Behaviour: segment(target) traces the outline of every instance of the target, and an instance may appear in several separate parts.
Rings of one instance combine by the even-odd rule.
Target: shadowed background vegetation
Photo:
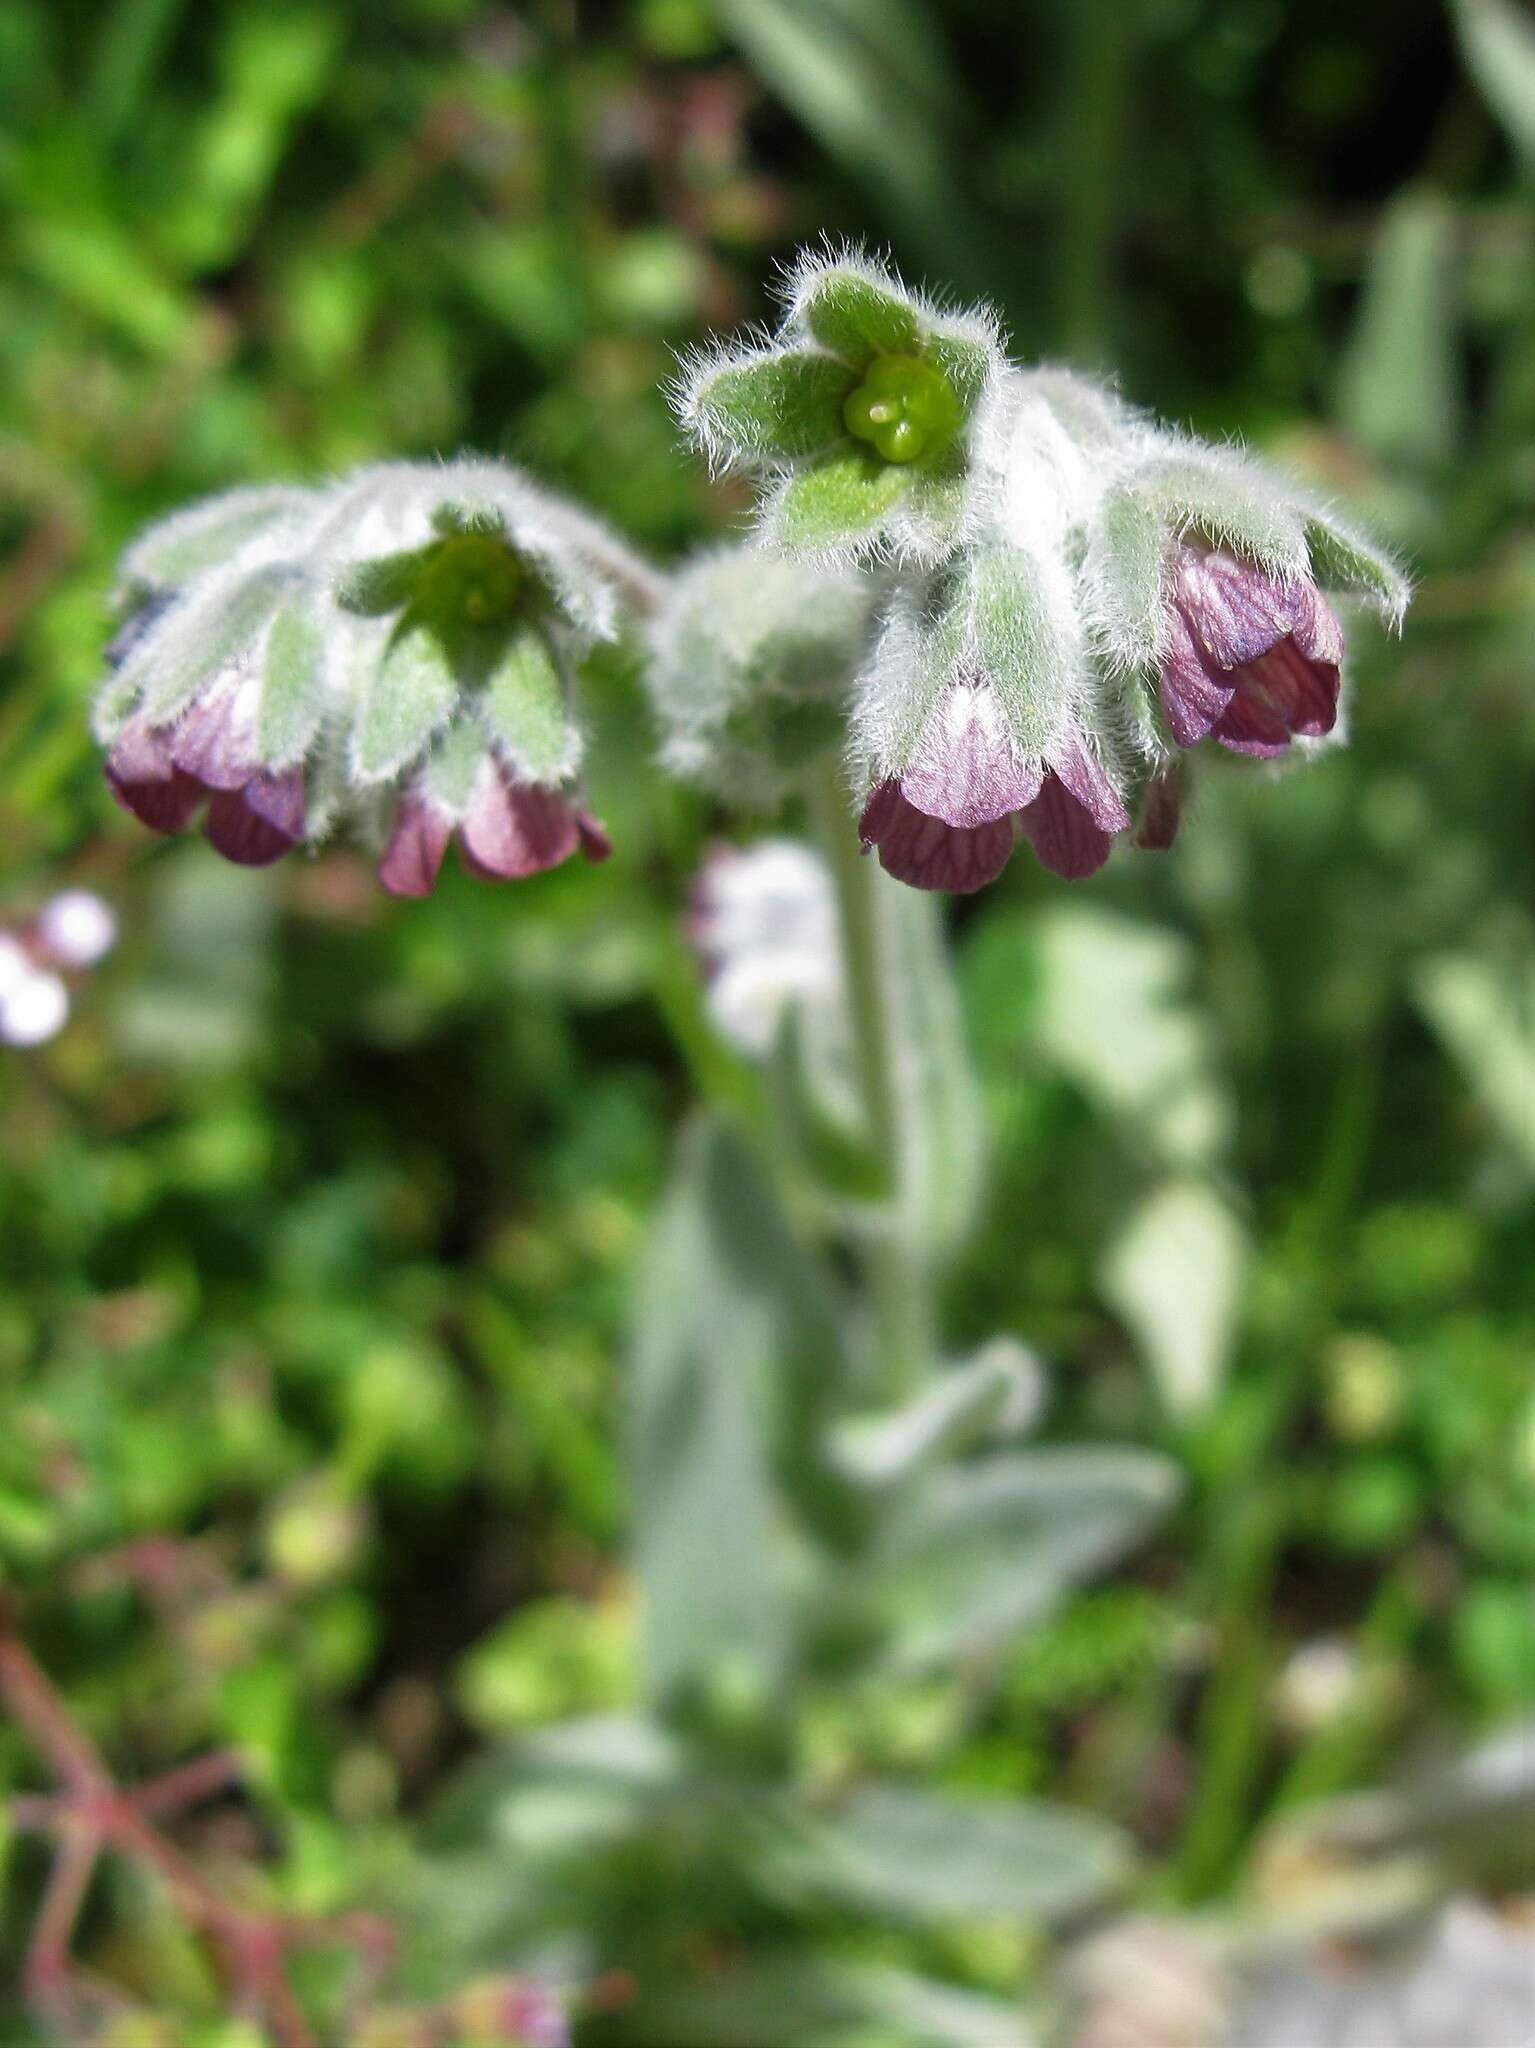
[[[387,904],[353,853],[238,874],[197,843],[158,845],[111,807],[86,730],[115,555],[140,523],[191,496],[249,478],[318,476],[384,453],[500,452],[583,497],[665,561],[732,526],[742,502],[679,453],[663,389],[679,346],[766,313],[774,264],[821,233],[886,245],[905,274],[999,303],[1017,352],[1115,372],[1126,394],[1213,435],[1240,434],[1376,521],[1421,580],[1402,643],[1359,632],[1350,748],[1291,778],[1205,761],[1180,847],[1068,888],[1021,860],[953,923],[996,1176],[984,1230],[948,1283],[957,1346],[1011,1331],[1048,1362],[1044,1435],[1159,1445],[1187,1474],[1183,1500],[1130,1569],[1060,1605],[975,1708],[960,1681],[866,1692],[795,1736],[946,1786],[1063,1798],[1121,1823],[1145,1853],[1147,1895],[1183,1907],[1250,1889],[1261,1832],[1302,1801],[1368,1784],[1534,1710],[1535,1188],[1535,17],[1515,0],[1053,0],[647,0],[490,6],[483,0],[0,0],[0,924],[69,881],[111,900],[124,933],[51,1046],[0,1054],[0,1571],[73,1709],[130,1777],[226,1742],[249,1759],[250,1792],[211,1807],[182,1838],[306,1910],[410,1896],[445,1785],[486,1739],[631,1701],[637,1685],[622,1438],[624,1306],[687,1101],[749,1102],[755,1082],[710,1033],[682,930],[690,876],[722,820],[655,777],[636,679],[615,659],[595,685],[593,787],[616,857],[498,891],[453,874],[428,906]],[[783,1921],[664,1844],[607,1915],[597,1966],[705,1985]],[[93,1894],[82,1947],[145,2002],[235,2044],[162,1899],[119,1873]],[[803,1951],[870,1954],[1010,1998],[1030,1982],[1034,1949],[1006,1914],[870,1937],[834,1908],[795,1923]],[[14,1980],[43,1866],[19,1843],[8,1868],[0,1983]],[[1295,1653],[1321,1644],[1348,1683],[1317,1710]],[[36,1754],[0,1725],[0,1783],[39,1785]],[[950,2040],[912,2013],[859,2041]],[[459,1975],[524,1958],[494,1928]],[[0,1989],[0,2039],[32,2039]]]

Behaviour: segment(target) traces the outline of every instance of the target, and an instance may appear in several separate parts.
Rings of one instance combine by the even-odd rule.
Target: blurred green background
[[[1507,0],[646,0],[494,6],[483,0],[0,0],[0,924],[76,882],[115,904],[125,933],[51,1046],[0,1054],[0,1555],[39,1654],[125,1775],[145,1775],[215,1742],[242,1746],[257,1788],[184,1832],[201,1854],[254,1863],[305,1910],[386,1894],[419,1855],[418,1819],[480,1740],[633,1695],[621,1447],[623,1306],[686,1102],[742,1100],[753,1084],[710,1033],[681,931],[688,881],[721,820],[647,770],[648,723],[633,674],[615,662],[596,689],[594,786],[617,856],[499,892],[454,875],[426,907],[388,905],[349,852],[255,876],[147,835],[111,808],[85,728],[115,553],[146,518],[230,482],[473,446],[528,463],[671,560],[741,509],[677,450],[663,388],[679,346],[766,312],[773,265],[822,232],[878,242],[907,274],[999,303],[1018,352],[1116,372],[1127,395],[1214,435],[1241,434],[1374,519],[1421,579],[1402,642],[1359,632],[1352,746],[1291,779],[1206,762],[1181,846],[1069,889],[1020,860],[953,925],[996,1161],[987,1226],[948,1286],[955,1345],[1013,1331],[1051,1362],[1050,1435],[1160,1444],[1189,1474],[1183,1505],[1126,1575],[1071,1600],[1022,1650],[982,1714],[891,1696],[857,1739],[935,1782],[1068,1797],[1128,1825],[1163,1896],[1186,1904],[1231,1893],[1271,1817],[1535,1708],[1535,951],[1535,13]],[[152,1899],[117,1879],[94,1901],[85,1944],[150,2002],[194,2013],[206,1996]],[[644,1953],[677,1978],[707,1976],[732,1936],[719,1902],[678,1883]],[[13,1979],[43,1866],[20,1844],[9,1859],[0,1984]],[[1029,1958],[954,1934],[948,1973],[1010,1987]],[[1295,1653],[1322,1642],[1350,1685],[1318,1714]],[[21,1736],[0,1726],[0,1783],[43,1783]],[[30,2039],[0,1991],[0,2038]]]

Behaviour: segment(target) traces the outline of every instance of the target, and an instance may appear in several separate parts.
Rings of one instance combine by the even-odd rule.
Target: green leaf
[[[1526,942],[1507,960],[1468,954],[1443,955],[1427,962],[1416,976],[1416,1000],[1436,1034],[1449,1050],[1495,1128],[1531,1169],[1535,1169],[1535,945]]]
[[[1000,350],[977,338],[940,327],[926,336],[921,349],[922,356],[943,373],[953,390],[966,417],[972,412],[984,389],[988,375],[1000,359]]]
[[[832,1437],[833,1454],[839,1466],[861,1485],[884,1489],[906,1484],[925,1468],[988,1440],[1026,1428],[1037,1417],[1042,1395],[1042,1376],[1037,1360],[1014,1340],[1002,1336],[983,1348],[973,1359],[942,1374],[909,1403],[894,1412],[854,1418],[841,1424]]]
[[[689,385],[683,416],[707,451],[739,463],[812,456],[847,439],[841,411],[855,375],[833,356],[810,350],[777,350],[742,359],[730,357],[719,366],[707,368]]]
[[[919,343],[919,327],[910,301],[896,291],[887,289],[860,272],[838,266],[814,272],[794,300],[793,314],[803,319],[818,343],[860,371],[876,353],[915,354]]]
[[[167,724],[180,715],[207,684],[250,651],[293,582],[289,570],[269,566],[244,575],[232,572],[200,582],[193,592],[156,621],[137,643],[119,678],[123,691],[141,687],[143,709],[153,724]]]
[[[623,2040],[632,2043],[666,2043],[668,2048],[783,2048],[786,2042],[823,2045],[827,2048],[998,2048],[1037,2048],[1037,2037],[1027,2028],[1015,2002],[992,1998],[892,1966],[836,1959],[801,1948],[789,1954],[755,1954],[751,1962],[679,1985],[644,1985],[624,2017]]]
[[[941,905],[933,895],[908,888],[876,869],[870,876],[885,954],[890,964],[889,1025],[903,1082],[902,1142],[906,1153],[905,1180],[916,1210],[914,1237],[940,1258],[955,1251],[968,1235],[985,1188],[986,1144],[977,1078],[959,1006]]]
[[[1389,625],[1398,625],[1406,609],[1411,591],[1409,579],[1386,551],[1330,510],[1314,508],[1305,528],[1312,572],[1317,582],[1325,588],[1355,593],[1372,602]]]
[[[1149,459],[1135,475],[1134,485],[1166,524],[1208,537],[1248,555],[1281,576],[1299,573],[1307,566],[1303,523],[1294,506],[1294,490],[1255,464],[1221,449],[1188,447]]]
[[[835,549],[870,538],[910,489],[916,470],[914,466],[885,463],[874,455],[848,445],[824,457],[810,469],[789,479],[776,499],[770,517],[770,534],[783,544],[808,550]]]
[[[423,571],[434,553],[430,545],[423,548],[403,551],[354,564],[345,571],[338,586],[337,602],[345,610],[367,617],[380,617],[403,610],[412,602]]]
[[[1338,408],[1342,424],[1362,446],[1384,461],[1429,466],[1445,463],[1459,439],[1460,411],[1456,298],[1452,283],[1458,225],[1453,207],[1439,195],[1425,191],[1402,195],[1386,210],[1371,250],[1359,314],[1339,373]]]
[[[570,718],[564,682],[548,639],[535,627],[524,627],[506,639],[486,678],[481,699],[482,714],[489,729],[521,772],[536,783],[553,784],[572,774],[579,750],[577,734]]]
[[[1123,485],[1109,492],[1088,537],[1084,575],[1091,624],[1119,668],[1148,671],[1156,664],[1162,627],[1164,566],[1168,545],[1167,527],[1155,508],[1138,490]]]
[[[648,1692],[657,1701],[721,1683],[759,1693],[790,1657],[787,1560],[779,1540],[780,1509],[774,1467],[804,1484],[804,1474],[819,1462],[815,1441],[819,1403],[846,1370],[839,1331],[817,1275],[789,1233],[772,1193],[742,1141],[721,1125],[706,1122],[689,1131],[645,1267],[632,1348],[630,1445],[638,1570],[643,1596],[642,1645]]]
[[[1178,1484],[1175,1468],[1150,1452],[1083,1447],[1008,1453],[933,1474],[891,1520],[865,1574],[848,1588],[853,1608],[885,1629],[885,1662],[897,1671],[931,1670],[999,1648],[1052,1610],[1066,1593],[1122,1556],[1172,1503]]]
[[[1131,1330],[1169,1411],[1178,1416],[1192,1415],[1210,1404],[1224,1379],[1237,1326],[1249,1249],[1247,1234],[1228,1206],[1203,1179],[1171,1178],[1158,1184],[1135,1209],[1104,1263],[1104,1292]]]
[[[1502,120],[1517,148],[1526,159],[1535,164],[1535,22],[1511,0],[1455,0],[1454,9],[1467,66],[1487,101]]]
[[[1130,1867],[1129,1849],[1119,1830],[1102,1818],[1049,1803],[957,1797],[915,1786],[890,1783],[861,1786],[836,1813],[810,1826],[806,1838],[787,1853],[787,1866],[807,1891],[858,1911],[922,1923],[975,1919],[1061,1920],[1097,1903],[1122,1883]]]
[[[451,715],[461,690],[439,636],[423,624],[406,621],[390,637],[381,661],[364,688],[353,722],[351,741],[354,774],[363,782],[382,782],[393,777],[418,756]]]
[[[321,602],[316,592],[306,587],[293,593],[277,608],[265,644],[256,738],[259,757],[268,767],[283,767],[302,758],[320,727],[326,707],[326,644]]]
[[[150,527],[123,555],[119,572],[121,584],[129,588],[169,589],[179,586],[200,573],[223,566],[249,542],[295,518],[311,495],[299,486],[263,485],[229,491],[189,506]]]
[[[1083,658],[1070,581],[1024,549],[1002,544],[975,551],[965,594],[982,663],[990,677],[1019,752],[1034,760],[1045,754],[1062,731],[1071,702],[1081,685]]]

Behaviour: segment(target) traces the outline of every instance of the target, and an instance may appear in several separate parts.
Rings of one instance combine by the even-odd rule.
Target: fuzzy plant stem
[[[836,772],[827,769],[811,795],[815,827],[834,883],[855,1059],[871,1143],[880,1171],[883,1193],[864,1230],[865,1269],[877,1346],[876,1375],[880,1391],[892,1401],[907,1397],[931,1366],[937,1340],[932,1249],[924,1240],[912,1178],[913,1149],[905,1112],[902,1047],[910,1019],[892,946],[890,895],[898,888],[861,849]]]

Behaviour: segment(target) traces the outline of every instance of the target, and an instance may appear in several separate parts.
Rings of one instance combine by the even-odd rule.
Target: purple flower
[[[1043,864],[1067,879],[1089,876],[1105,862],[1114,836],[1130,826],[1128,811],[1077,726],[1071,725],[1041,762],[1019,756],[993,691],[987,684],[953,683],[924,727],[914,755],[900,774],[879,781],[869,795],[859,829],[865,848],[878,846],[881,863],[894,877],[916,887],[964,894],[977,890],[1000,875],[1022,832]]]
[[[1343,641],[1339,622],[1309,577],[1281,578],[1246,560],[1185,541],[1178,544],[1169,584],[1159,682],[1160,702],[1177,743],[1188,748],[1208,735],[1232,751],[1265,758],[1283,754],[1295,736],[1320,737],[1332,730],[1337,714]]]
[[[466,803],[461,811],[438,799],[419,778],[400,802],[392,834],[379,865],[378,880],[389,894],[419,898],[432,892],[452,833],[457,830],[462,858],[470,872],[486,880],[521,879],[558,865],[580,849],[590,862],[605,859],[612,849],[600,823],[564,793],[519,781],[496,756],[487,751],[476,770]]]
[[[236,864],[261,867],[277,860],[303,838],[305,820],[304,778],[300,766],[277,771],[261,767],[254,748],[252,691],[239,681],[217,684],[197,698],[174,724],[156,728],[140,713],[122,727],[109,753],[104,773],[117,801],[151,829],[170,834],[185,828],[206,801],[205,835],[218,852]]]

